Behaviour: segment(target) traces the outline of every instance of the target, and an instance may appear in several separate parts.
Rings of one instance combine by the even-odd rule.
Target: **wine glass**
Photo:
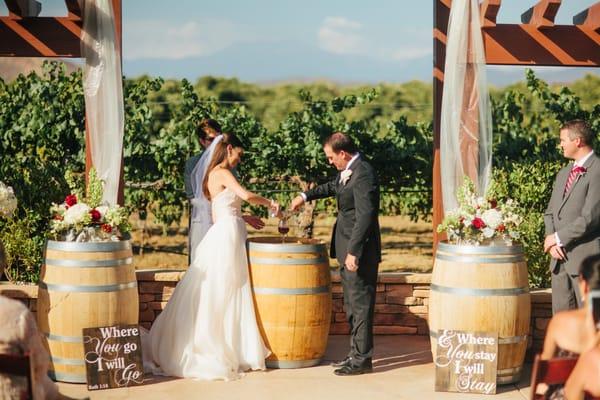
[[[278,231],[282,236],[282,243],[285,243],[286,237],[289,231],[289,227],[287,223],[287,219],[285,218],[281,218],[278,225]]]

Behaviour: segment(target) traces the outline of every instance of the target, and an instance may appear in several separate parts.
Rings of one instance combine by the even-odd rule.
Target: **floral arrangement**
[[[131,227],[128,221],[128,213],[126,209],[117,205],[110,206],[102,202],[103,193],[102,182],[98,177],[95,170],[91,168],[88,179],[88,193],[86,197],[72,186],[73,193],[67,195],[62,204],[53,204],[50,210],[53,216],[50,225],[51,235],[57,240],[65,241],[88,242],[119,241],[130,231]]]
[[[477,197],[473,183],[469,178],[465,178],[463,185],[457,191],[458,208],[449,212],[437,229],[438,232],[445,232],[450,243],[466,245],[499,244],[512,245],[512,243],[520,238],[518,229],[523,219],[517,213],[518,204],[513,199],[508,199],[501,205],[493,196]]]
[[[12,217],[17,207],[17,200],[14,194],[12,187],[6,185],[0,181],[0,216],[7,218]]]

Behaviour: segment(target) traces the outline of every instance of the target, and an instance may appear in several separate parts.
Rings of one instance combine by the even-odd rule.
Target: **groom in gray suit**
[[[306,201],[335,196],[337,200],[337,217],[332,234],[330,256],[338,260],[344,296],[344,307],[351,331],[351,339],[349,352],[345,359],[333,364],[337,368],[334,373],[342,376],[364,374],[372,371],[373,340],[373,322],[378,266],[381,259],[381,243],[378,219],[380,193],[377,176],[372,166],[362,158],[350,137],[338,131],[326,139],[323,148],[329,163],[335,166],[339,172],[333,180],[318,186],[298,196],[292,201],[290,208],[295,211]]]
[[[600,159],[594,154],[593,145],[595,134],[588,123],[582,120],[573,120],[564,124],[560,130],[560,144],[564,156],[575,161],[559,171],[556,178],[548,207],[544,215],[545,233],[544,250],[551,255],[550,269],[552,276],[552,294],[553,312],[581,307],[582,301],[578,286],[579,267],[584,258],[591,255],[600,254]]]

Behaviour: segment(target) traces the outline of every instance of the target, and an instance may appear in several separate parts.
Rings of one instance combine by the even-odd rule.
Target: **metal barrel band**
[[[479,246],[457,245],[441,242],[438,245],[438,251],[447,252],[455,254],[480,255],[506,255],[523,254],[524,252],[522,245],[502,246]]]
[[[88,268],[92,267],[97,268],[103,268],[119,266],[125,265],[129,265],[133,263],[133,257],[128,257],[126,258],[118,259],[96,260],[83,260],[61,259],[47,259],[44,261],[45,265],[50,266],[64,267],[79,268]]]
[[[329,293],[331,287],[327,286],[319,286],[321,287],[299,288],[283,288],[261,287],[254,287],[252,291],[256,294],[267,295],[307,295],[316,294]]]
[[[430,286],[431,290],[442,293],[453,294],[467,296],[509,296],[525,294],[529,293],[528,287],[489,289],[466,288],[462,288],[450,287],[439,285],[432,283]]]
[[[284,266],[291,265],[304,265],[323,264],[329,261],[323,257],[303,259],[283,258],[262,258],[249,256],[250,263],[258,265],[280,265]]]
[[[497,264],[508,263],[525,262],[525,258],[523,254],[498,257],[489,257],[475,256],[453,255],[455,254],[449,255],[437,252],[436,255],[436,259],[445,261],[449,261],[463,263],[476,263]]]
[[[326,251],[325,244],[287,244],[265,243],[256,242],[248,241],[248,249],[251,251],[272,252],[275,253],[320,253]]]
[[[129,240],[125,240],[116,242],[74,242],[52,241],[47,241],[47,249],[53,250],[75,252],[105,252],[109,253],[121,250],[131,250],[131,244]]]
[[[50,357],[53,364],[69,365],[74,366],[85,366],[85,362],[83,359],[79,359],[65,358],[53,356],[51,355]]]
[[[500,337],[498,337],[498,343],[499,345],[504,344],[512,344],[521,342],[527,340],[528,337],[529,336],[526,335],[522,336]],[[429,336],[435,339],[437,339],[439,336],[437,332],[433,330],[429,330]]]
[[[62,342],[73,343],[83,343],[83,337],[81,336],[70,336],[60,335],[49,333],[43,332],[44,336],[49,340]]]
[[[82,374],[77,374],[65,373],[53,371],[48,371],[48,375],[52,380],[57,381],[72,383],[86,383],[87,379],[86,375]]]
[[[42,282],[39,283],[39,287],[46,290],[50,290],[58,292],[77,292],[88,293],[107,292],[111,292],[130,289],[133,288],[137,288],[137,281],[133,282],[125,283],[121,284],[101,285],[90,286],[82,285],[49,284]]]
[[[522,366],[518,366],[516,367],[508,368],[500,370],[497,370],[497,374],[498,376],[513,375],[521,372],[522,370]]]
[[[314,366],[320,363],[321,359],[301,360],[266,360],[266,366],[269,368],[279,368],[283,369],[294,368],[301,368]]]

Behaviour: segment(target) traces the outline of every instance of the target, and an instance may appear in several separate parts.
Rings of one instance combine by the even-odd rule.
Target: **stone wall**
[[[394,334],[415,335],[428,335],[427,321],[431,274],[395,273],[381,273],[378,278],[374,322],[374,333],[384,335]],[[167,303],[184,272],[180,271],[164,271],[142,270],[137,272],[140,306],[140,324],[148,329]],[[551,291],[548,289],[532,291],[532,309],[529,350],[530,356],[541,349],[545,333],[551,314]],[[349,329],[343,310],[342,289],[339,274],[333,273],[332,278],[333,308],[330,334],[347,334]],[[23,301],[35,314],[37,301],[37,286],[29,285],[17,285],[2,283],[0,287],[0,294]]]

